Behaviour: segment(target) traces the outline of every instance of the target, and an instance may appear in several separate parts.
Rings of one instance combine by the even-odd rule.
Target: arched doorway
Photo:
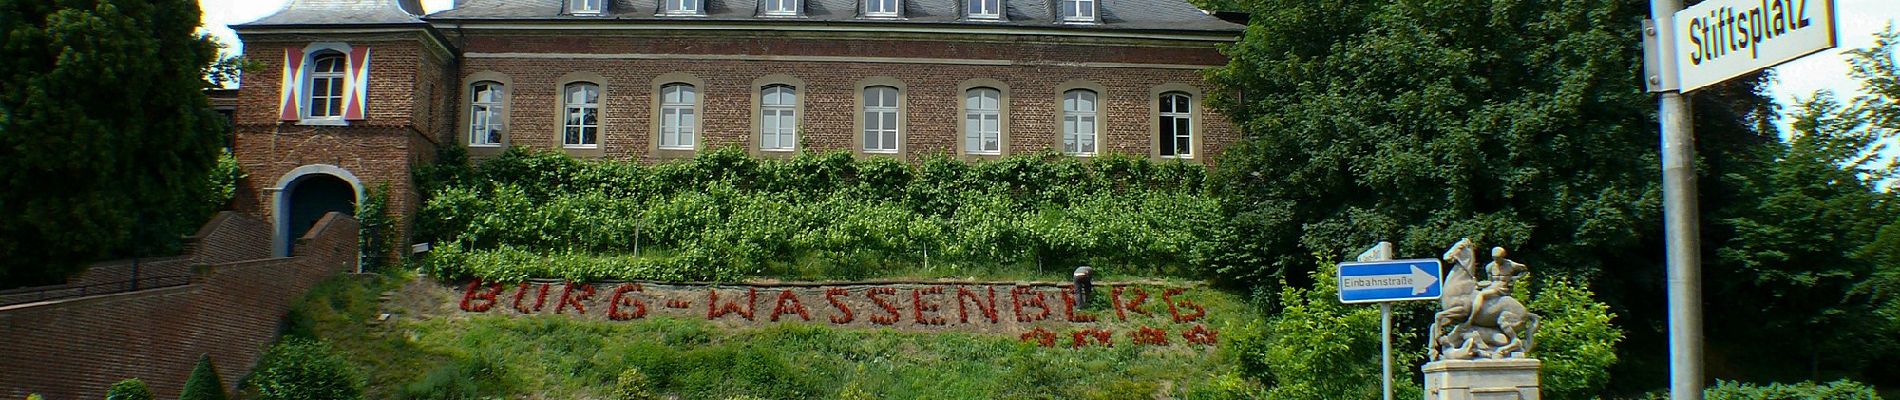
[[[295,240],[305,234],[328,212],[338,212],[353,215],[357,205],[363,194],[360,181],[351,173],[336,166],[317,164],[297,168],[280,179],[274,197],[275,252],[279,257],[292,255]]]

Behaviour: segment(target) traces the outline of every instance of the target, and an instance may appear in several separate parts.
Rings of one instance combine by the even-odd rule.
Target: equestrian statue
[[[1524,358],[1535,346],[1534,337],[1540,318],[1512,295],[1518,280],[1528,277],[1528,266],[1508,260],[1506,250],[1499,246],[1492,249],[1492,262],[1487,264],[1484,280],[1479,280],[1476,270],[1475,245],[1468,239],[1462,239],[1444,253],[1443,259],[1452,262],[1452,270],[1444,280],[1441,301],[1442,311],[1436,313],[1430,331],[1431,344],[1429,352],[1431,360],[1460,360]]]

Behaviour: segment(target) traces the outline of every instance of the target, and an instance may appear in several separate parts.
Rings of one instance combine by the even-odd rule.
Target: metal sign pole
[[[1658,118],[1660,123],[1667,271],[1671,398],[1681,400],[1699,400],[1703,398],[1701,283],[1700,279],[1697,187],[1694,165],[1692,111],[1680,89],[1676,14],[1683,8],[1681,0],[1650,0],[1651,11],[1657,38],[1655,63],[1660,67],[1659,75],[1651,79],[1660,88]]]
[[[1389,302],[1381,302],[1382,334],[1383,388],[1384,400],[1392,400],[1392,372],[1391,349],[1391,336],[1390,332],[1391,324],[1391,306]]]

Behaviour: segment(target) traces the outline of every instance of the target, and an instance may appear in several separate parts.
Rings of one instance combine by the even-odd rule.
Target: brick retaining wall
[[[235,386],[277,334],[281,319],[298,296],[330,276],[356,269],[358,222],[344,214],[330,213],[298,241],[293,257],[269,258],[270,225],[229,211],[219,215],[187,243],[187,253],[177,258],[187,260],[192,278],[189,285],[0,307],[0,394],[0,398],[22,398],[29,393],[39,393],[49,400],[100,398],[114,381],[135,377],[145,381],[159,398],[176,398],[200,354],[211,354],[224,383]]]

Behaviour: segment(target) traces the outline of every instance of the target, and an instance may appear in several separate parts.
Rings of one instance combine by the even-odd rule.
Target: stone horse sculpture
[[[1534,336],[1540,317],[1529,312],[1523,304],[1510,295],[1525,266],[1506,259],[1504,248],[1494,248],[1488,279],[1480,282],[1476,272],[1475,245],[1468,239],[1462,239],[1444,253],[1443,259],[1452,262],[1452,272],[1444,279],[1441,301],[1442,311],[1436,313],[1430,331],[1431,343],[1429,353],[1432,360],[1449,359],[1456,360],[1521,358],[1535,346]]]

